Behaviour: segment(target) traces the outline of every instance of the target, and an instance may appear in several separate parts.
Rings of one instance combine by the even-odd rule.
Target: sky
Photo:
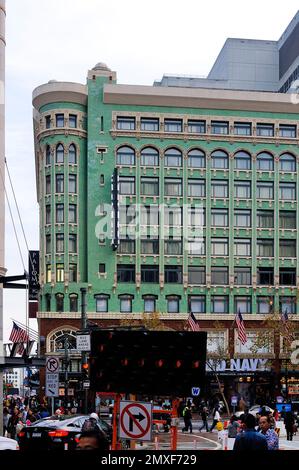
[[[233,0],[206,2],[198,0],[150,0],[109,0],[6,0],[6,156],[27,239],[29,249],[39,249],[38,226],[38,206],[36,196],[35,171],[32,122],[32,91],[35,87],[52,79],[85,83],[88,70],[98,62],[105,62],[117,75],[117,83],[128,84],[152,85],[155,79],[161,79],[164,73],[207,76],[227,37],[278,40],[298,9],[298,0],[289,0],[278,8],[272,0],[242,2]],[[5,290],[4,295],[4,342],[8,339],[12,325],[12,318],[26,324],[26,305],[24,292],[20,290]],[[23,274],[23,267],[8,210],[6,214],[6,259],[7,275]],[[28,257],[15,207],[13,211],[25,265]],[[30,328],[37,329],[37,320],[30,320]],[[13,200],[6,180],[11,205]]]

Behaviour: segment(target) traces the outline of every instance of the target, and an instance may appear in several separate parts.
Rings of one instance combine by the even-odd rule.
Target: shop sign
[[[289,385],[288,388],[288,394],[291,395],[295,395],[299,394],[299,384],[292,384],[294,385]]]
[[[212,371],[216,370],[218,372],[249,372],[268,371],[271,369],[268,365],[268,359],[244,358],[245,359],[237,358],[239,359],[221,360],[215,360],[211,359],[207,361],[206,371]]]

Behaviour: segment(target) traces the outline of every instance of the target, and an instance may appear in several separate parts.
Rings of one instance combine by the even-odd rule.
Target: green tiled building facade
[[[178,330],[186,327],[189,311],[194,313],[201,327],[209,332],[209,351],[212,355],[218,340],[227,349],[227,357],[243,359],[253,357],[248,345],[244,347],[239,343],[233,322],[236,312],[242,312],[249,339],[260,329],[264,319],[273,312],[285,312],[296,322],[299,309],[299,238],[298,234],[299,144],[298,124],[299,106],[290,95],[259,92],[117,85],[116,74],[100,63],[89,72],[86,86],[72,83],[50,82],[37,88],[33,93],[37,187],[40,210],[40,273],[41,287],[38,317],[41,336],[45,337],[46,353],[59,354],[58,339],[65,331],[71,337],[80,326],[80,287],[87,287],[88,315],[90,320],[103,326],[119,325],[124,320],[142,319],[144,313],[157,312],[167,326]],[[275,359],[270,369],[279,371],[284,357],[283,340],[276,337],[271,346],[260,351],[260,358]],[[267,387],[261,385],[263,394]],[[261,371],[264,376],[269,368]]]

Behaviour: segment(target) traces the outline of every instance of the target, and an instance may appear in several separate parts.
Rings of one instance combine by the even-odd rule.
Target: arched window
[[[120,165],[135,165],[135,152],[131,147],[125,146],[121,146],[117,151],[117,164]]]
[[[287,153],[280,155],[279,163],[279,167],[280,171],[291,172],[295,172],[296,170],[296,161],[295,157],[291,154]]]
[[[149,147],[145,147],[141,152],[141,165],[144,166],[158,166],[159,164],[159,153],[155,148]]]
[[[272,155],[267,152],[263,152],[257,155],[257,170],[266,171],[273,171],[274,169],[274,159]]]
[[[68,160],[69,164],[76,164],[77,162],[77,155],[76,146],[73,144],[72,143],[69,147]]]
[[[205,168],[205,154],[202,150],[198,149],[193,149],[188,152],[188,167],[195,168]]]
[[[56,163],[64,163],[64,148],[62,144],[58,144],[56,147]]]
[[[174,167],[181,167],[182,165],[182,152],[179,150],[175,148],[170,148],[165,151],[165,166]]]
[[[69,350],[76,352],[76,332],[73,330],[69,328],[64,328],[58,331],[57,331],[50,336],[49,341],[50,351],[51,353],[64,352],[66,347]]]
[[[52,164],[51,163],[51,150],[49,145],[47,145],[46,150],[46,165]]]
[[[249,153],[242,151],[240,151],[236,153],[234,157],[234,165],[235,169],[240,170],[251,170],[251,157]]]
[[[70,307],[70,312],[77,312],[78,310],[78,295],[73,293],[69,295]]]
[[[228,162],[228,156],[226,152],[219,150],[215,150],[217,151],[212,152],[211,157],[212,168],[217,169],[227,169],[229,165]]]
[[[56,301],[56,311],[59,312],[63,312],[64,310],[64,294],[60,293],[58,293],[55,295]]]

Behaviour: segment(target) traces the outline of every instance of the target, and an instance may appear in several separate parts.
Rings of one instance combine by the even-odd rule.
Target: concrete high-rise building
[[[250,400],[279,392],[285,378],[282,362],[285,353],[283,339],[277,339],[260,349],[258,359],[250,347],[270,312],[287,312],[297,322],[299,307],[299,238],[297,231],[299,224],[298,198],[299,180],[298,126],[299,106],[295,95],[268,91],[254,91],[200,87],[117,85],[116,74],[101,62],[88,72],[87,85],[52,81],[35,89],[33,95],[37,191],[40,208],[40,279],[41,287],[38,318],[40,334],[45,338],[44,352],[63,357],[65,335],[69,340],[72,356],[69,375],[73,381],[80,371],[80,359],[75,350],[75,335],[80,326],[80,287],[88,288],[88,320],[101,326],[114,326],[144,318],[144,314],[156,312],[168,327],[178,330],[186,328],[189,312],[193,312],[203,330],[208,330],[208,352],[212,357],[219,343],[227,353],[228,361],[222,363],[224,387],[227,393],[238,392]],[[248,341],[244,346],[238,341],[234,316],[241,311],[246,325]]]

